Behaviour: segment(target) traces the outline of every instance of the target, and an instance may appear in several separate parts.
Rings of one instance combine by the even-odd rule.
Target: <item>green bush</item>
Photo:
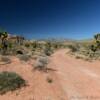
[[[9,43],[8,46],[11,50],[13,48],[13,44],[11,43]]]
[[[50,48],[45,48],[44,50],[44,54],[48,56],[50,56],[53,52],[54,51]]]
[[[76,45],[68,45],[68,48],[73,52],[74,52],[78,51],[79,47]]]
[[[21,86],[25,86],[25,80],[23,79],[17,74],[13,72],[1,72],[0,75],[0,94],[3,94],[9,91],[13,91],[17,89],[23,87]]]

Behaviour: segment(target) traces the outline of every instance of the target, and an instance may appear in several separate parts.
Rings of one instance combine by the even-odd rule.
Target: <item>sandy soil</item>
[[[12,64],[0,65],[0,71],[13,71],[17,73],[24,78],[27,82],[28,86],[22,88],[13,92],[9,92],[4,95],[0,95],[0,100],[100,100],[100,61],[98,61],[90,62],[77,59],[76,59],[68,54],[68,50],[62,49],[53,54],[50,58],[50,62],[48,66],[48,68],[50,68],[47,73],[36,71],[33,70],[33,66],[32,64],[36,61],[32,60],[26,63],[24,62],[19,61],[17,58],[13,57],[11,58],[12,60]],[[48,83],[47,80],[48,77],[52,79],[53,81],[52,83]]]
[[[68,51],[66,50],[60,50],[56,52],[52,57],[52,59],[51,57],[52,62],[50,66],[51,66],[57,70],[56,73],[59,78],[60,82],[61,85],[63,89],[67,95],[68,96],[68,100],[100,100],[100,61],[89,62],[87,61],[76,59],[73,57],[69,56]]]
[[[3,95],[0,95],[0,100],[67,100],[67,98],[60,84],[59,85],[59,81],[54,71],[52,70],[48,71],[48,73],[44,72],[40,72],[40,71],[33,70],[33,65],[35,62],[36,61],[32,60],[26,63],[24,62],[19,61],[16,57],[11,57],[12,62],[11,64],[1,65],[0,66],[0,72],[5,71],[12,71],[17,73],[24,78],[27,82],[27,86],[13,92],[9,92]],[[52,79],[53,82],[52,83],[48,83],[47,79],[49,79],[47,78]]]

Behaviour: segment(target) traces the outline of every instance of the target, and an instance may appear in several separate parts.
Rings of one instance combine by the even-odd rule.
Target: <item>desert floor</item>
[[[0,71],[13,71],[17,73],[24,78],[27,82],[27,86],[13,92],[9,92],[5,94],[0,96],[0,100],[100,100],[100,61],[96,61],[90,62],[78,59],[75,58],[69,55],[68,50],[64,49],[56,51],[50,58],[50,61],[48,65],[48,69],[49,68],[47,72],[41,72],[33,69],[35,61],[33,60],[28,61],[30,62],[22,62],[18,60],[19,59],[15,57],[11,57],[12,62],[11,64],[1,65],[0,66]],[[52,83],[48,83],[47,80],[48,78],[52,79]]]

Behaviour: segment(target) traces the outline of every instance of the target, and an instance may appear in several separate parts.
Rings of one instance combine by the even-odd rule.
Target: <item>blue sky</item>
[[[11,33],[25,36],[27,38],[31,38],[29,39],[36,38],[63,38],[78,39],[82,39],[91,38],[95,33],[100,32],[100,0],[0,0],[0,26],[4,28],[9,32]]]

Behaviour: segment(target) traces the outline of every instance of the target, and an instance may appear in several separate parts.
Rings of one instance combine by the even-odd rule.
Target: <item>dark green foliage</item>
[[[2,53],[4,56],[7,52],[8,44],[7,36],[8,38],[8,33],[3,31],[1,33],[0,31],[0,36],[1,44],[0,45],[3,47],[1,48],[3,52]]]
[[[19,50],[15,52],[17,53],[15,54],[23,54],[23,51]]]
[[[0,75],[0,94],[3,94],[9,91],[13,91],[17,89],[23,87],[21,86],[25,86],[25,80],[23,79],[17,74],[13,72],[1,72]]]
[[[36,41],[32,43],[33,48],[37,48],[37,42]]]
[[[45,45],[44,54],[47,54],[45,55],[50,56],[53,52],[52,48],[52,44],[49,42],[48,41]]]
[[[30,44],[29,43],[25,43],[25,47],[29,48],[30,46]]]
[[[48,56],[50,56],[53,52],[51,49],[45,48],[44,53],[45,54]]]
[[[74,52],[78,51],[79,47],[76,45],[68,45],[68,48],[71,49],[72,52]]]
[[[48,83],[52,83],[54,81],[52,79],[48,77],[47,80]]]
[[[96,52],[97,48],[95,45],[91,45],[90,48],[93,52]]]
[[[9,43],[8,46],[11,50],[13,48],[13,44],[11,43]]]
[[[98,34],[94,35],[95,43],[91,45],[91,48],[90,49],[94,52],[98,51],[99,49],[100,51],[100,33],[96,33]]]

